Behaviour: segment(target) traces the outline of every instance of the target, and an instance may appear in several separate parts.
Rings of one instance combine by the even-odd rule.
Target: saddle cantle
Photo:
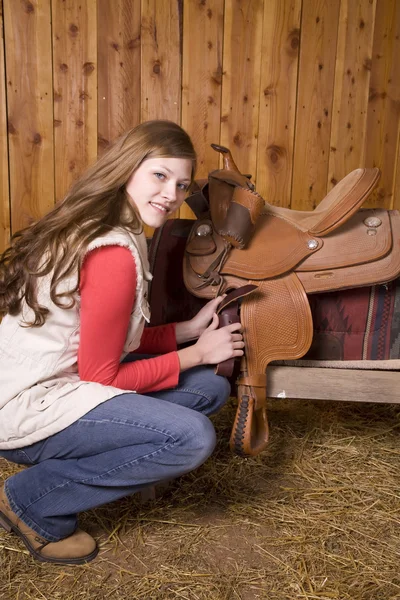
[[[241,362],[241,373],[238,380],[238,408],[231,436],[231,448],[240,455],[255,455],[265,448],[268,438],[268,427],[266,411],[266,367],[271,361],[300,358],[309,350],[313,334],[313,324],[307,294],[389,282],[400,274],[400,214],[396,211],[359,209],[379,181],[379,169],[360,168],[350,173],[331,190],[314,211],[297,211],[270,205],[261,198],[247,176],[240,174],[228,149],[214,145],[224,156],[224,168],[210,173],[208,183],[202,182],[188,202],[199,218],[194,224],[186,245],[183,269],[184,282],[188,290],[197,297],[210,299],[222,292],[229,292],[226,299],[231,319],[235,311],[240,314],[245,344],[245,355]],[[233,364],[218,365],[217,372],[230,374]],[[226,322],[220,313],[220,324]]]

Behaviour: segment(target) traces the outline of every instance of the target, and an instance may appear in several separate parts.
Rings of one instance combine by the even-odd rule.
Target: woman
[[[143,328],[148,319],[147,285],[150,278],[143,224],[158,228],[182,203],[194,176],[196,157],[190,138],[178,125],[167,121],[149,121],[126,133],[75,183],[62,202],[40,220],[15,236],[0,261],[0,314],[5,315],[0,326],[0,455],[13,462],[31,466],[11,477],[0,488],[0,526],[19,535],[35,559],[48,562],[78,564],[92,560],[98,552],[94,538],[77,528],[77,513],[133,493],[146,486],[181,475],[199,466],[210,456],[215,444],[215,432],[208,417],[225,403],[229,393],[229,383],[207,366],[244,353],[239,323],[219,329],[215,311],[222,298],[213,299],[190,321],[153,328]],[[195,343],[179,350],[179,344],[196,339]]]

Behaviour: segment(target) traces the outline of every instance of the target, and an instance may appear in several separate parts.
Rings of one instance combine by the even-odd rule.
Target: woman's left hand
[[[176,334],[177,344],[189,341],[198,339],[208,326],[210,323],[219,305],[226,296],[227,294],[216,297],[215,299],[208,301],[191,320],[179,323],[176,326]]]

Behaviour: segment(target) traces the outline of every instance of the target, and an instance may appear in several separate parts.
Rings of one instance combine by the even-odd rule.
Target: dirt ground
[[[40,564],[33,560],[14,536],[0,532],[0,600],[103,600],[108,599],[185,600],[389,600],[400,599],[400,406],[290,401],[270,401],[271,443],[263,455],[244,460],[229,453],[228,442],[235,409],[233,402],[214,419],[219,441],[214,455],[197,471],[171,483],[155,500],[143,504],[138,497],[128,498],[82,515],[81,525],[96,537],[101,547],[99,557],[87,566],[63,567]],[[5,478],[17,469],[0,458],[0,478]]]

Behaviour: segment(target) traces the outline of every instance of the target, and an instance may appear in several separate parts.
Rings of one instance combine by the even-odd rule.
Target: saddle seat
[[[346,176],[330,191],[313,211],[300,211],[267,204],[267,212],[285,219],[303,231],[316,236],[324,237],[342,225],[359,209],[376,185],[380,176],[379,168],[359,168],[354,170]]]

